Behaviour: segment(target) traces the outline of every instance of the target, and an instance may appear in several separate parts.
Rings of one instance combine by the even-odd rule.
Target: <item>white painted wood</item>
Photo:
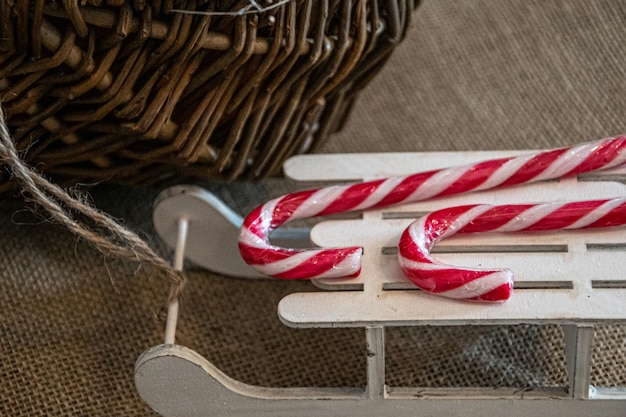
[[[302,155],[291,158],[284,163],[284,174],[294,180],[303,181],[359,181],[366,179],[386,178],[401,175],[406,175],[436,169],[479,162],[484,160],[533,153],[533,151],[481,151],[477,152],[439,152],[417,153],[382,153],[352,154],[316,154]]]
[[[177,237],[176,241],[173,265],[173,269],[177,271],[183,271],[185,250],[186,246],[189,227],[189,223],[188,218],[183,216],[178,220]],[[164,344],[171,344],[175,343],[175,338],[180,304],[177,297],[169,302],[165,329]]]
[[[185,258],[212,271],[239,277],[256,278],[261,276],[244,262],[238,254],[237,240],[239,227],[242,221],[240,216],[233,211],[211,193],[198,187],[190,186],[177,186],[168,189],[161,193],[155,202],[153,213],[153,223],[158,234],[171,248],[175,248],[178,236],[178,226],[180,218],[186,218],[189,225]]]
[[[459,416],[470,417],[497,414],[509,416],[547,415],[572,417],[592,415],[623,416],[626,409],[626,388],[599,388],[589,386],[590,359],[594,323],[626,323],[626,275],[625,270],[626,235],[624,229],[562,233],[491,235],[452,238],[440,245],[437,249],[462,253],[438,253],[437,258],[454,264],[492,267],[511,267],[516,273],[516,290],[512,298],[504,304],[490,305],[445,299],[416,290],[400,273],[393,251],[400,233],[412,219],[402,218],[404,212],[423,212],[446,206],[469,203],[506,203],[614,197],[624,195],[626,187],[614,180],[626,180],[626,169],[622,167],[607,174],[587,174],[583,183],[573,179],[517,187],[513,189],[478,193],[365,213],[361,219],[329,221],[317,225],[312,232],[313,239],[320,246],[361,245],[365,247],[363,271],[359,279],[317,281],[318,286],[332,291],[288,295],[278,304],[279,319],[293,327],[363,327],[368,348],[363,360],[367,370],[368,386],[361,389],[277,388],[255,387],[233,380],[195,352],[185,347],[169,344],[157,346],[144,353],[136,362],[135,381],[138,392],[151,407],[164,416],[375,416]],[[386,387],[384,377],[384,333],[387,326],[514,324],[518,323],[559,324],[564,327],[570,387],[528,390],[513,388],[449,388],[445,389]],[[172,189],[155,206],[155,223],[160,233],[173,247],[176,235],[175,226],[182,216],[189,219],[188,259],[205,264],[210,269],[229,274],[241,266],[231,265],[227,259],[220,268],[209,256],[225,259],[221,252],[215,252],[214,242],[236,241],[239,218],[219,201],[192,187]],[[305,155],[289,160],[284,167],[288,175],[299,180],[351,180],[383,178],[512,155],[511,151],[456,153],[337,155]],[[243,269],[233,275],[255,276]]]
[[[384,327],[368,327],[366,330],[366,350],[367,372],[367,383],[366,392],[369,399],[379,399],[384,397],[385,393],[385,352],[384,331]]]
[[[594,330],[592,326],[586,325],[563,325],[566,348],[566,354],[569,384],[568,391],[570,396],[579,399],[588,399],[590,396],[590,381],[591,359],[593,343]]]
[[[406,175],[431,170],[473,163],[496,158],[501,158],[519,155],[537,153],[533,150],[507,151],[436,152],[392,153],[311,154],[295,156],[284,163],[284,172],[286,176],[298,181],[359,181],[365,179],[386,178],[401,175]],[[626,167],[617,167],[604,172],[603,176],[609,173],[623,179]],[[597,173],[584,174],[585,177],[595,178]]]
[[[623,302],[626,298],[626,289],[575,289],[570,291],[558,290],[516,290],[511,299],[501,304],[484,304],[447,299],[417,291],[382,291],[376,300],[359,291],[347,291],[324,293],[299,293],[289,295],[282,299],[278,306],[279,316],[284,323],[292,327],[345,327],[392,326],[453,325],[480,324],[516,324],[531,323],[535,324],[594,323],[610,322],[617,323],[626,323],[626,307]]]
[[[318,246],[327,247],[360,245],[364,247],[362,274],[357,278],[316,280],[316,285],[327,290],[357,290],[327,294],[293,294],[282,300],[279,306],[279,315],[286,324],[298,327],[340,326],[357,327],[365,326],[461,324],[598,322],[605,321],[626,322],[626,238],[626,228],[561,232],[457,235],[437,245],[434,249],[458,252],[458,248],[467,253],[440,253],[433,256],[442,261],[461,266],[511,268],[516,276],[516,290],[511,300],[497,306],[443,299],[417,290],[403,275],[397,263],[395,248],[402,232],[413,220],[412,215],[458,205],[482,203],[497,204],[612,198],[626,194],[626,185],[614,179],[626,179],[626,167],[620,167],[606,172],[589,174],[582,180],[574,178],[530,184],[505,189],[477,192],[364,212],[361,219],[323,221],[312,229],[311,238]],[[286,164],[286,174],[300,180],[327,180],[332,176],[344,179],[360,177],[366,179],[401,175],[511,155],[510,152],[465,152],[456,153],[305,155]],[[402,218],[405,212],[411,214],[410,218]]]
[[[324,247],[359,245],[365,247],[364,265],[377,265],[367,270],[380,272],[385,282],[406,282],[393,255],[388,259],[380,253],[383,247],[395,247],[404,230],[415,218],[384,220],[390,213],[396,216],[406,213],[425,213],[447,207],[479,203],[502,204],[530,203],[607,198],[625,195],[626,185],[615,182],[579,182],[573,178],[561,181],[527,185],[506,189],[472,193],[366,212],[363,219],[327,221],[316,225],[311,232],[311,238],[318,245]],[[586,251],[585,245],[604,243],[616,245],[626,244],[626,238],[623,228],[616,229],[534,233],[457,235],[442,242],[437,248],[462,245],[475,247],[519,244],[532,251],[532,245],[564,245],[569,247],[569,253],[554,253],[534,254],[538,258],[550,258],[545,262],[528,265],[528,254],[508,255],[510,264],[502,264],[502,254],[440,255],[436,257],[445,262],[453,258],[458,265],[493,267],[506,266],[518,273],[518,280],[546,281],[553,277],[581,276],[586,279],[599,272],[595,265],[609,263],[604,270],[615,271],[621,265],[623,271],[626,266],[626,257],[613,256],[616,252],[593,250],[582,256],[572,257],[576,251]],[[329,279],[316,281],[325,288],[330,285],[361,284],[364,279],[372,280],[370,273],[365,273],[356,279],[344,280]],[[380,263],[385,263],[386,268],[378,269]],[[622,250],[626,254],[626,245]],[[520,268],[519,263],[527,267]]]
[[[622,400],[592,401],[567,401],[561,392],[550,390],[536,392],[510,389],[478,390],[447,390],[393,389],[382,399],[368,399],[363,390],[301,388],[291,389],[255,387],[233,380],[192,350],[176,345],[159,345],[147,351],[138,358],[135,369],[135,383],[140,396],[159,414],[169,417],[202,417],[209,416],[232,417],[255,416],[290,417],[326,417],[331,416],[354,417],[403,417],[426,416],[466,417],[490,415],[504,415],[508,417],[526,417],[530,415],[574,417],[596,415],[607,417],[623,417],[626,401]]]
[[[188,185],[182,185],[168,188],[158,196],[153,209],[153,222],[158,235],[172,248],[176,248],[179,219],[186,218],[189,225],[185,258],[209,270],[223,275],[244,278],[267,278],[247,265],[240,256],[238,248],[238,235],[243,219],[213,194],[199,187]],[[277,240],[279,244],[295,247],[309,245],[308,230],[292,228],[278,231],[272,235],[272,239]]]

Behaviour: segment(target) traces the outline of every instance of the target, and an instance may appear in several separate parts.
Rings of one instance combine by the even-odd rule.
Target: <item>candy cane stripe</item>
[[[309,190],[284,196],[282,199],[275,199],[276,204],[272,210],[267,210],[267,215],[272,216],[271,229],[276,228],[290,220],[304,217],[303,215],[299,217],[293,215],[294,213],[303,212],[303,210],[309,210],[313,216],[316,213],[312,210],[316,207],[312,202],[311,197],[319,190]]]
[[[270,244],[269,237],[272,230],[291,220],[354,210],[363,210],[374,207],[383,207],[393,204],[413,202],[435,197],[549,179],[617,166],[626,163],[626,135],[585,144],[514,157],[497,159],[464,166],[454,167],[347,186],[336,186],[290,194],[274,200],[254,210],[244,221],[239,238],[245,261],[258,268],[256,257],[261,257],[261,251],[275,252],[280,261],[264,264],[262,273],[287,279],[293,276],[299,279],[332,277],[355,276],[360,272],[360,252],[349,248],[326,249],[320,263],[313,262],[314,257],[301,263],[291,262],[292,267],[286,270],[280,265],[297,254],[310,251],[278,248]],[[602,224],[620,224],[622,211],[615,209],[593,218],[569,217],[570,223],[566,226],[560,219],[561,213],[545,218],[543,209],[515,206],[507,206],[510,213],[517,211],[519,216],[524,215],[524,220],[495,216],[495,220],[486,217],[490,210],[468,222],[463,219],[450,220],[466,230],[482,231],[486,228],[502,231],[539,228],[543,230],[555,222],[567,227],[578,224],[587,227],[597,227]],[[438,234],[451,232],[446,230],[430,231],[433,239]],[[328,259],[337,257],[336,262],[330,266]],[[253,257],[250,248],[256,248]],[[264,258],[273,259],[269,254]],[[499,295],[506,292],[498,290]]]
[[[537,223],[543,218],[559,209],[562,205],[562,203],[548,203],[550,204],[535,205],[531,206],[518,215],[510,218],[510,220],[505,224],[494,230],[497,232],[511,232],[523,230],[531,227]],[[494,214],[497,218],[500,214],[497,210]]]
[[[490,209],[490,207],[485,205],[478,205],[469,208],[464,212],[460,214],[456,217],[452,218],[449,213],[450,209],[446,214],[446,220],[448,223],[448,225],[444,232],[438,238],[444,238],[459,231],[464,229],[467,224],[471,223],[473,219],[481,217],[484,213]],[[462,207],[466,209],[466,206]]]
[[[595,222],[608,223],[607,221],[602,221],[601,219],[617,210],[619,211],[621,205],[623,205],[619,199],[615,200],[610,200],[605,202],[600,205],[593,211],[585,215],[565,228],[570,229],[576,229],[583,228],[592,227]]]
[[[610,166],[618,166],[626,163],[626,148],[623,143],[623,137],[605,140],[599,143],[591,144],[589,154],[579,165],[579,166],[568,173],[570,175],[593,171],[604,167],[607,162],[607,155],[614,155]]]
[[[523,155],[521,156],[504,159],[502,165],[491,172],[489,178],[476,188],[476,190],[485,190],[507,185],[505,182],[526,165],[530,159],[532,159],[534,155]]]
[[[571,226],[590,213],[584,209],[592,209],[591,213],[595,212],[597,208],[603,205],[604,201],[581,201],[577,202],[571,202],[564,204],[557,210],[550,212],[548,212],[540,219],[530,226],[523,229],[525,231],[536,231],[560,229],[574,229],[579,227],[571,227]]]
[[[281,261],[276,267],[283,269],[283,271],[274,275],[277,278],[293,280],[298,279],[311,279],[317,277],[313,274],[320,274],[327,278],[346,277],[346,271],[350,270],[357,275],[360,271],[360,262],[361,249],[360,247],[342,249],[342,257],[338,257],[334,250],[324,250],[316,251],[313,255],[301,260],[295,255],[286,262]],[[271,269],[271,264],[263,266]]]
[[[473,268],[456,267],[438,262],[430,256],[430,251],[436,242],[457,233],[472,233],[488,231],[507,232],[518,231],[557,230],[578,228],[622,226],[626,224],[626,198],[618,198],[610,200],[596,200],[560,203],[547,203],[530,205],[511,205],[497,206],[487,205],[465,206],[436,211],[412,223],[404,232],[399,243],[398,260],[405,275],[416,285],[426,291],[453,298],[476,299],[484,301],[503,301],[509,298],[513,285],[513,274],[507,270],[481,270]],[[501,226],[494,229],[490,223],[501,225],[504,220],[508,220]]]
[[[392,191],[370,207],[385,207],[406,202],[412,201],[410,198],[416,188],[420,187],[425,181],[438,171],[430,171],[411,175],[394,179],[398,184]],[[369,207],[363,207],[361,209],[371,208]]]
[[[492,272],[456,288],[445,291],[438,292],[437,295],[449,298],[460,299],[476,299],[486,295],[500,287],[506,287],[510,293],[512,289],[513,281],[512,271],[508,270],[501,270]],[[487,301],[484,297],[480,299]]]
[[[624,220],[626,217],[626,201],[621,202],[619,205],[617,201],[615,201],[616,207],[611,210],[599,219],[592,223],[584,226],[585,229],[590,228],[619,226],[624,224]]]
[[[484,184],[490,177],[490,173],[500,170],[502,166],[506,164],[508,160],[506,159],[502,159],[498,160],[492,160],[479,163],[471,167],[467,172],[468,175],[460,178],[438,195],[440,196],[456,194],[467,191],[480,189],[480,186]]]
[[[500,302],[509,298],[512,292],[513,288],[513,284],[512,282],[506,283],[499,286],[490,291],[478,296],[473,297],[467,299],[470,301],[480,301],[485,302],[496,303]]]
[[[437,271],[443,269],[451,269],[447,266],[442,264],[431,259],[424,259],[424,261],[419,261],[412,259],[403,256],[401,262],[405,266],[407,270],[413,270],[417,269],[425,271]]]
[[[487,232],[497,230],[510,221],[510,218],[515,218],[532,206],[530,204],[526,205],[518,204],[516,205],[503,205],[496,208],[493,207],[488,210],[480,217],[473,220],[464,227],[464,233]],[[498,213],[507,213],[507,216],[498,216]]]
[[[428,178],[416,188],[414,192],[408,197],[407,201],[422,201],[439,195],[465,175],[472,167],[462,166],[438,171],[433,175]],[[466,187],[463,191],[467,191]]]
[[[353,185],[345,189],[338,198],[331,202],[331,204],[319,215],[327,215],[354,210],[358,210],[359,205],[371,198],[379,196],[381,194],[380,190],[381,186],[384,186],[385,180],[380,180],[378,181],[369,182]],[[365,204],[365,206],[370,207],[370,204]]]
[[[276,250],[268,251],[263,247],[256,247],[243,244],[239,244],[239,249],[243,259],[250,265],[255,267],[255,269],[261,269],[261,265],[273,264],[287,260],[292,259],[293,255],[292,251],[287,249],[276,248]]]
[[[505,186],[515,185],[529,182],[537,179],[547,179],[538,176],[553,163],[556,169],[562,167],[558,162],[558,158],[566,151],[565,148],[541,153],[531,158],[515,171],[516,172],[501,184]],[[558,169],[555,172],[560,172]]]
[[[367,195],[367,198],[363,199],[358,205],[353,208],[356,210],[361,210],[377,206],[380,204],[385,205],[389,205],[382,201],[389,196],[401,192],[400,188],[405,178],[391,178],[382,182],[373,193]]]

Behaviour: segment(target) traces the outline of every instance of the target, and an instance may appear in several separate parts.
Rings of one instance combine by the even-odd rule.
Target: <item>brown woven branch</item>
[[[306,0],[280,1],[220,0],[86,1],[13,1],[0,1],[0,96],[17,150],[29,148],[26,162],[37,167],[60,183],[115,181],[131,184],[189,176],[211,179],[259,178],[280,173],[283,161],[291,155],[316,150],[345,120],[357,94],[381,68],[407,31],[416,0]],[[8,176],[0,176],[0,192],[7,189]]]

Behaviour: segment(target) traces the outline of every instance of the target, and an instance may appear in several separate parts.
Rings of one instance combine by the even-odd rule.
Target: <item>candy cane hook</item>
[[[562,230],[619,226],[626,224],[626,197],[608,200],[596,200],[575,202],[516,205],[469,205],[438,210],[415,221],[405,230],[400,240],[398,256],[400,266],[406,276],[416,285],[425,291],[449,298],[496,302],[503,301],[509,298],[513,288],[513,272],[508,269],[498,269],[494,270],[467,268],[448,265],[434,260],[429,253],[436,242],[458,233],[534,231]]]
[[[289,194],[270,201],[251,212],[244,221],[240,231],[239,248],[243,259],[256,270],[264,274],[284,279],[300,279],[354,277],[360,273],[362,248],[358,247],[304,250],[283,248],[270,244],[269,237],[271,231],[289,221],[311,217],[419,201],[442,196],[550,179],[618,166],[626,162],[626,135],[571,147],[552,150],[522,156],[485,161],[480,163],[349,185],[329,187]]]

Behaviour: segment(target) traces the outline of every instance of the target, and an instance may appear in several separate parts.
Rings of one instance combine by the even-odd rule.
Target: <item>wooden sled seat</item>
[[[486,304],[445,299],[418,290],[403,275],[398,266],[395,247],[404,228],[420,214],[450,206],[479,203],[502,204],[620,197],[626,193],[626,169],[622,167],[604,172],[492,191],[479,192],[364,212],[352,218],[322,221],[311,229],[311,241],[323,247],[360,245],[364,247],[363,268],[359,278],[315,280],[320,292],[289,294],[278,305],[278,315],[286,325],[299,328],[322,327],[359,327],[364,329],[367,345],[367,386],[362,390],[305,388],[289,389],[254,387],[232,380],[195,352],[180,346],[169,344],[154,347],[139,358],[136,367],[136,384],[142,398],[163,415],[234,415],[373,416],[454,415],[477,416],[495,412],[511,416],[525,416],[535,412],[552,415],[622,415],[626,407],[626,388],[593,387],[590,383],[591,356],[595,324],[626,324],[626,234],[624,228],[560,232],[463,235],[450,238],[435,247],[437,259],[456,265],[482,267],[508,267],[516,273],[515,290],[510,300],[500,304]],[[564,331],[569,384],[566,389],[472,388],[408,388],[388,386],[385,382],[385,328],[395,326],[513,325],[522,324],[560,324]],[[356,154],[303,155],[290,159],[285,165],[285,175],[299,181],[337,181],[344,182],[384,178],[509,156],[513,152],[454,152],[450,153]],[[416,352],[416,360],[429,352]]]

